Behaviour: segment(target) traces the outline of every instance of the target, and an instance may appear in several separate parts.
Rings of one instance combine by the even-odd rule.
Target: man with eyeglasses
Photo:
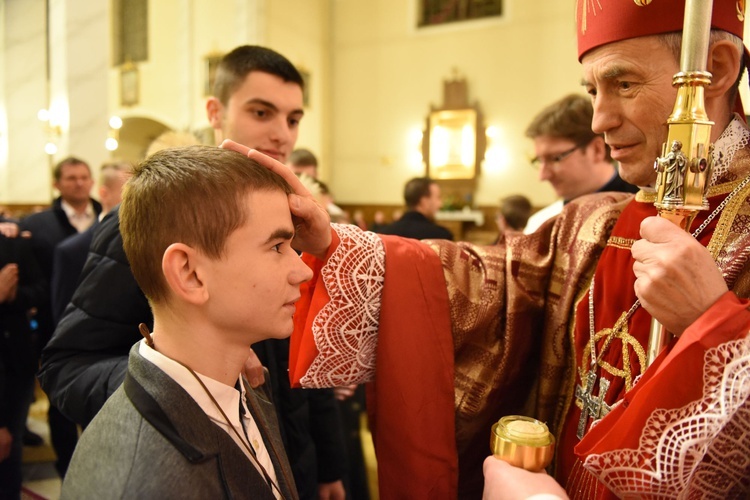
[[[535,157],[531,160],[532,166],[539,170],[539,180],[550,182],[559,199],[531,216],[523,233],[530,234],[537,230],[543,223],[561,212],[564,204],[580,196],[596,192],[618,191],[635,193],[639,189],[621,179],[611,159],[609,150],[602,135],[595,134],[591,128],[593,108],[589,98],[583,95],[571,94],[549,105],[536,116],[526,130],[526,135],[534,141]]]

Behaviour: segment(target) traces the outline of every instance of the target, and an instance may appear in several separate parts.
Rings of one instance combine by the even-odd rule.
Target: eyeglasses
[[[545,164],[555,165],[561,162],[577,150],[587,145],[587,143],[576,145],[570,149],[560,153],[552,155],[544,155],[540,157],[535,157],[530,160],[531,164],[534,168],[541,168],[542,165]]]

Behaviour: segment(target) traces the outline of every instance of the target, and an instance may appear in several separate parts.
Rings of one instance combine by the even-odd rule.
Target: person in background
[[[38,363],[32,340],[32,335],[29,319],[29,311],[47,300],[48,292],[44,277],[33,256],[28,233],[19,234],[17,224],[0,216],[0,500],[18,500],[21,496],[22,472],[22,452],[26,421],[34,390],[34,376]]]
[[[550,183],[559,199],[531,216],[524,231],[527,235],[534,232],[547,220],[559,214],[565,204],[580,196],[596,192],[618,191],[634,193],[638,191],[637,187],[627,183],[620,177],[610,155],[610,149],[605,142],[603,134],[594,132],[591,127],[594,110],[589,97],[572,93],[549,105],[534,118],[526,130],[526,136],[534,141],[535,156],[531,161],[532,166],[539,170],[539,179]]]
[[[290,155],[287,164],[295,174],[299,175],[304,174],[316,179],[318,178],[318,162],[317,158],[309,149],[299,148],[293,151]]]
[[[105,162],[100,169],[98,194],[102,209],[96,222],[84,232],[68,237],[57,245],[55,249],[51,285],[51,296],[53,320],[57,325],[76,288],[80,273],[85,263],[94,234],[99,222],[116,206],[120,203],[122,188],[129,177],[133,167],[129,162],[119,161]]]
[[[152,324],[152,316],[145,296],[134,279],[122,247],[118,210],[102,223],[93,242],[90,255],[75,293],[42,357],[40,381],[52,400],[61,405],[66,414],[85,426],[125,378],[128,351],[139,338],[138,323]],[[245,45],[237,48],[224,56],[217,69],[213,96],[206,101],[207,115],[217,143],[227,138],[239,141],[281,162],[285,163],[298,137],[300,121],[304,115],[302,94],[303,80],[296,68],[282,55],[265,47]],[[346,473],[346,453],[336,401],[331,389],[311,391],[291,389],[288,376],[289,339],[266,339],[252,346],[258,358],[268,369],[282,436],[300,498],[322,498],[344,499],[343,479]],[[102,286],[107,286],[108,293],[102,293]]]
[[[101,204],[89,196],[94,183],[89,165],[84,161],[75,157],[68,157],[59,162],[53,169],[54,186],[61,195],[53,201],[51,208],[29,215],[20,221],[20,230],[31,232],[31,242],[34,255],[42,271],[49,293],[54,267],[54,250],[58,243],[71,236],[85,231],[95,223],[102,210]],[[56,467],[60,477],[64,476],[77,441],[78,433],[75,423],[60,412],[55,403],[51,401],[48,413],[51,440],[57,458]],[[52,310],[51,293],[39,307],[36,317],[37,324],[38,350],[43,349],[51,337],[55,326]]]
[[[499,232],[498,241],[504,238],[508,234],[522,233],[531,215],[532,207],[530,200],[526,197],[522,195],[510,195],[500,200],[499,208],[496,215],[496,223]]]
[[[379,233],[387,224],[385,217],[385,213],[381,210],[376,210],[373,215],[373,222],[370,224],[368,229],[373,232]]]
[[[381,229],[380,234],[395,235],[416,239],[438,239],[453,240],[453,235],[448,229],[435,223],[434,219],[442,204],[442,200],[439,185],[433,180],[427,177],[409,179],[404,188],[404,198],[407,210],[399,219]]]

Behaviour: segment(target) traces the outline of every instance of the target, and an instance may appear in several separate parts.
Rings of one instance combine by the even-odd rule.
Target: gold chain
[[[595,273],[591,281],[589,293],[589,318],[591,365],[590,369],[594,370],[601,361],[602,357],[619,330],[628,322],[640,305],[639,299],[637,299],[625,315],[620,317],[613,327],[612,331],[607,337],[601,351],[597,357],[596,352],[596,335],[594,321],[594,306],[593,299],[594,291]],[[693,238],[697,238],[716,216],[718,216],[735,195],[739,193],[750,181],[750,176],[743,179],[732,191],[712,212],[696,230],[692,234]]]

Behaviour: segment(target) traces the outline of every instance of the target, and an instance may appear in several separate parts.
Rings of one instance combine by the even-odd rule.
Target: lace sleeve
[[[750,376],[750,338],[728,342],[705,352],[703,376],[703,397],[681,408],[671,410],[658,409],[651,414],[641,434],[639,449],[624,449],[590,455],[584,465],[619,496],[649,498],[664,498],[674,496],[681,498],[737,498],[748,489],[750,468]]]
[[[362,383],[374,379],[379,317],[385,270],[385,253],[382,241],[374,233],[362,231],[354,225],[331,224],[340,239],[340,243],[321,270],[321,277],[331,301],[321,309],[312,324],[313,337],[319,354],[299,382],[304,387],[328,387]]]

